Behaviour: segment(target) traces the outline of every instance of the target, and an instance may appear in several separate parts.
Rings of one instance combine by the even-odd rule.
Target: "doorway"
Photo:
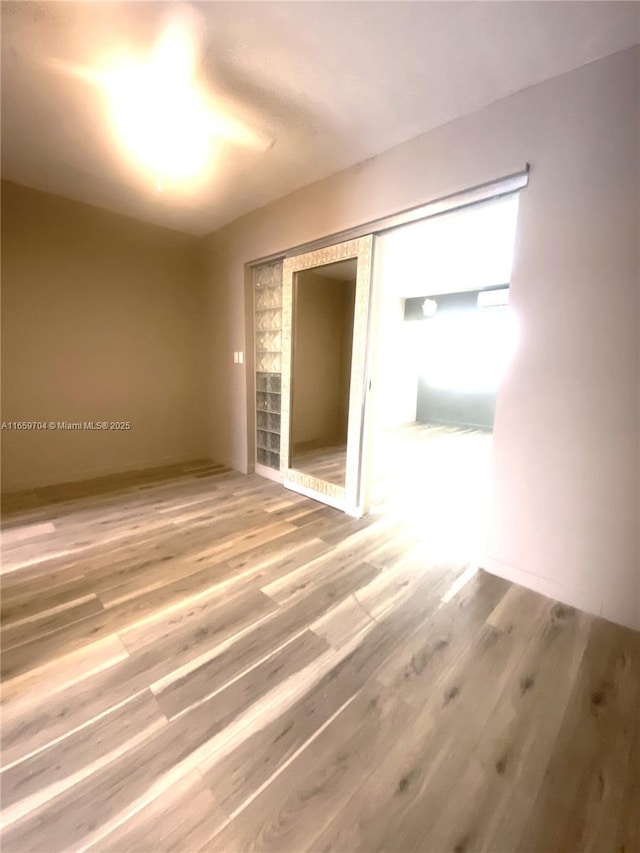
[[[374,249],[374,314],[372,371],[373,387],[368,416],[368,487],[370,511],[399,518],[423,541],[427,563],[474,564],[485,553],[489,519],[493,432],[500,388],[506,379],[517,342],[517,328],[510,302],[510,286],[519,195],[515,194],[401,227],[377,236]]]
[[[405,518],[415,516],[416,527],[425,532],[425,515],[434,507],[428,528],[443,531],[444,494],[458,508],[466,502],[468,513],[449,513],[446,519],[460,540],[461,518],[474,516],[476,546],[462,547],[467,555],[484,549],[487,529],[492,441],[498,388],[504,380],[517,332],[509,296],[519,192],[528,185],[528,167],[519,173],[369,224],[372,233],[361,238],[365,225],[340,244],[322,240],[252,265],[255,341],[255,471],[311,497],[356,516],[379,510],[393,494],[396,511]],[[312,314],[324,318],[309,335],[298,335],[296,355],[296,317],[310,329]],[[332,395],[320,393],[324,383],[334,391],[325,421],[313,407]],[[494,388],[483,387],[490,373],[498,380]],[[332,367],[326,353],[341,354]],[[476,468],[479,476],[472,482],[468,474]],[[320,298],[318,280],[324,281],[324,293]],[[352,327],[346,320],[353,308]],[[471,379],[473,387],[458,387]]]

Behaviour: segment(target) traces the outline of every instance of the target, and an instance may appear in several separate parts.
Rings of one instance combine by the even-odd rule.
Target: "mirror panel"
[[[285,486],[356,515],[363,514],[360,499],[362,432],[365,400],[372,238],[368,236],[285,259],[283,271],[282,338],[282,408],[281,467]]]
[[[334,263],[296,272],[294,278],[293,342],[292,349],[290,467],[339,486],[345,486],[349,403],[351,376],[357,258],[351,258]]]

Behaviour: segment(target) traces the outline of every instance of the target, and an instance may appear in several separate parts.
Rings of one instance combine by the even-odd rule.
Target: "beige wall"
[[[297,272],[295,309],[292,422],[292,439],[294,450],[300,445],[326,446],[342,441],[346,442],[351,353],[355,296],[355,283],[336,280],[311,271]]]
[[[522,341],[510,379],[499,399],[495,431],[494,498],[487,564],[496,570],[565,601],[628,624],[639,624],[638,475],[639,366],[638,361],[638,121],[639,51],[636,47],[505,99],[254,212],[207,238],[210,357],[214,365],[208,380],[211,424],[210,453],[240,469],[247,470],[247,395],[253,395],[245,375],[233,370],[230,353],[245,346],[244,268],[247,261],[503,176],[532,163],[531,180],[522,197],[510,300],[521,316]]]
[[[203,291],[197,239],[9,183],[2,183],[2,421],[131,421],[130,432],[2,431],[2,484],[6,491],[206,456],[204,417],[204,346]]]

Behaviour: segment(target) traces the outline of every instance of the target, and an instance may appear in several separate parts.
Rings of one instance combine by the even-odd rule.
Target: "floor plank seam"
[[[424,512],[387,503],[379,519],[356,522],[257,477],[223,473],[172,477],[51,504],[13,514],[11,560],[31,565],[2,578],[5,639],[15,644],[4,650],[3,745],[8,762],[2,773],[3,804],[10,822],[1,833],[7,853],[148,850],[344,850],[552,850],[562,838],[568,850],[580,831],[593,849],[638,848],[634,813],[640,694],[640,641],[629,633],[480,571],[465,579],[466,561],[442,560],[432,542],[424,543]],[[462,453],[455,439],[449,449],[432,444],[437,465],[443,452]],[[436,513],[441,496],[430,497],[431,480],[421,498]]]

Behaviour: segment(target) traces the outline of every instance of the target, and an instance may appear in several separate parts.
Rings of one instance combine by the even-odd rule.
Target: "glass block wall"
[[[254,294],[256,397],[256,462],[276,470],[280,470],[281,396],[282,343],[282,295],[283,265],[281,261],[256,266],[253,270]]]

